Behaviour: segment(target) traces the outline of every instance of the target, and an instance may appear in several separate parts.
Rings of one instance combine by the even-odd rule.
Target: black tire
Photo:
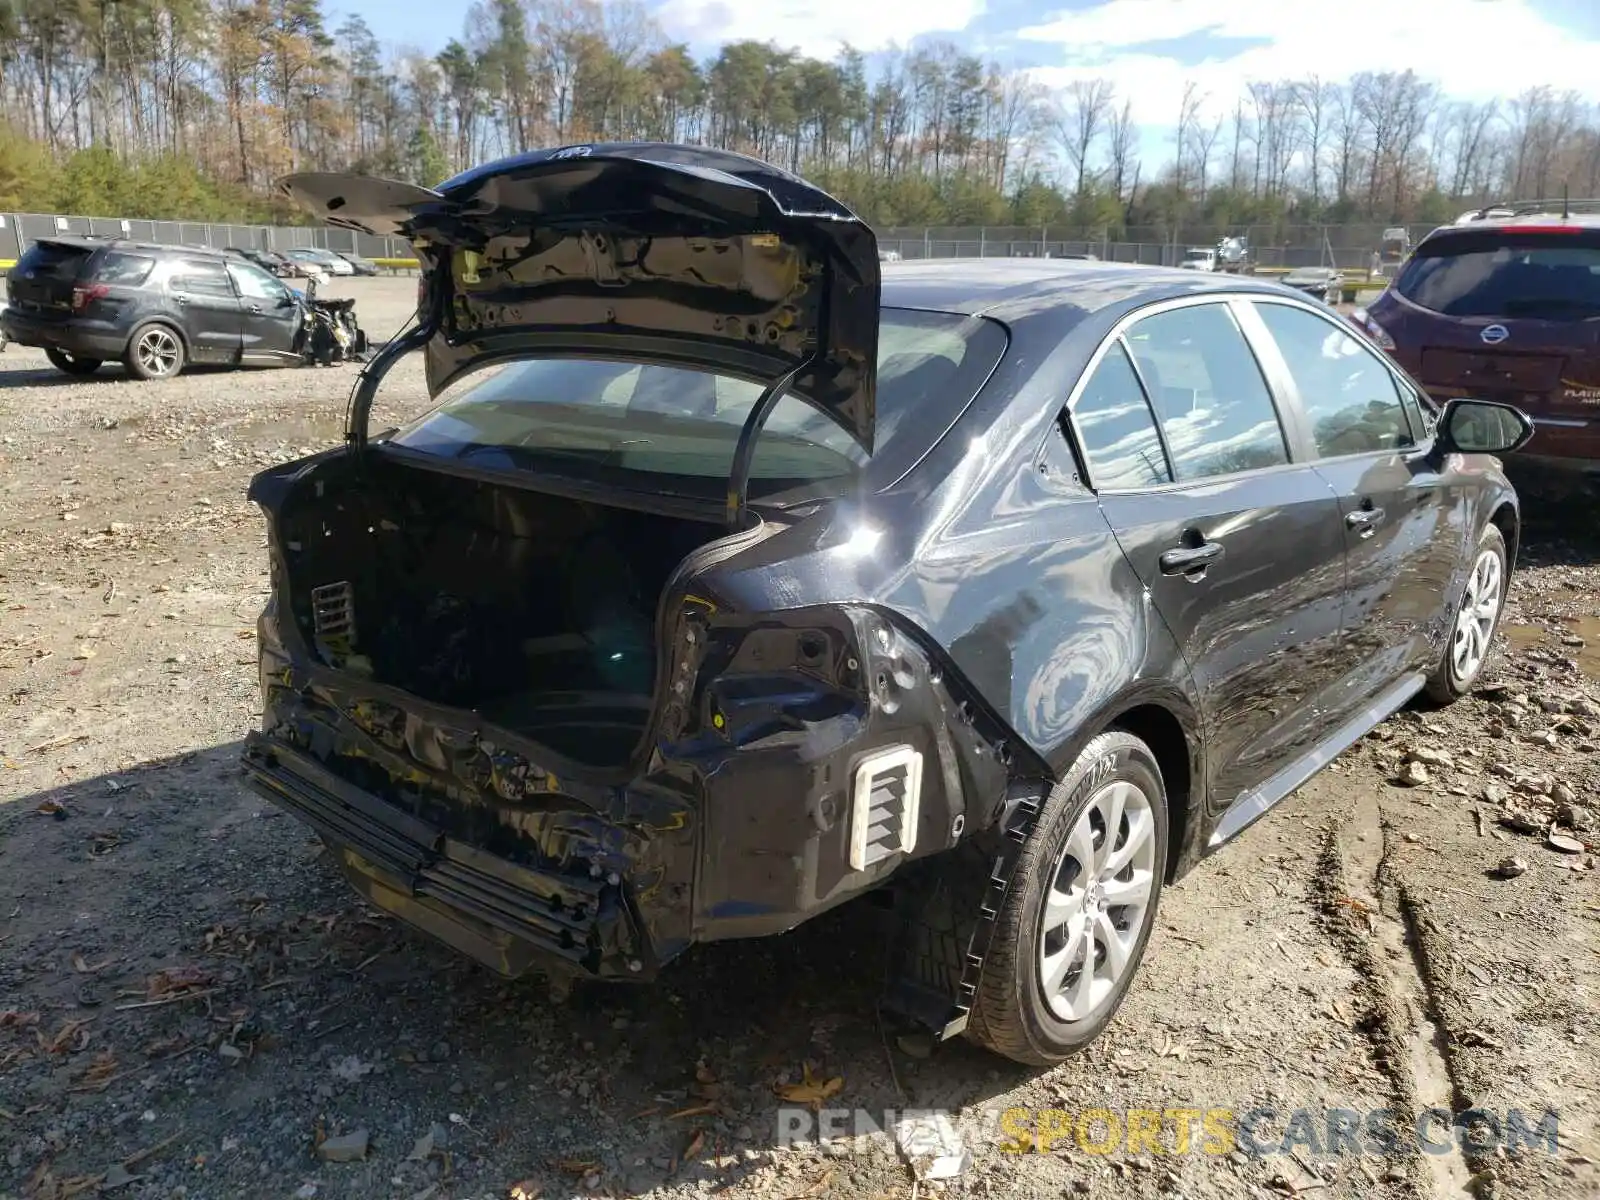
[[[1504,608],[1504,601],[1509,580],[1507,547],[1501,531],[1491,523],[1482,532],[1475,548],[1462,594],[1452,610],[1451,621],[1440,660],[1425,685],[1425,696],[1437,706],[1450,705],[1469,692],[1488,659]],[[1497,563],[1496,609],[1482,638],[1482,648],[1469,670],[1463,671],[1457,654],[1458,640],[1464,636],[1463,616],[1474,597],[1479,566],[1488,555]]]
[[[66,374],[78,377],[85,377],[93,374],[100,368],[103,360],[75,356],[54,347],[45,349],[46,356],[53,366]]]
[[[1158,763],[1143,741],[1125,732],[1112,730],[1093,739],[1045,801],[1035,827],[1022,850],[983,965],[966,1035],[989,1050],[1026,1065],[1049,1066],[1070,1057],[1095,1039],[1114,1016],[1136,974],[1157,915],[1167,856],[1168,825],[1167,800]],[[1079,821],[1112,784],[1131,783],[1145,795],[1153,827],[1148,833],[1154,844],[1149,897],[1125,967],[1106,996],[1081,1019],[1064,1021],[1045,996],[1040,952],[1047,935],[1042,926],[1044,900],[1056,882],[1057,868],[1065,876],[1073,862],[1067,846]],[[1116,836],[1125,837],[1132,827],[1124,817]],[[1096,969],[1106,960],[1097,956]],[[1100,943],[1090,942],[1091,954]]]
[[[153,322],[140,327],[133,333],[123,357],[124,364],[129,373],[137,378],[147,380],[172,378],[182,372],[186,359],[186,350],[182,336],[175,327],[159,322]]]

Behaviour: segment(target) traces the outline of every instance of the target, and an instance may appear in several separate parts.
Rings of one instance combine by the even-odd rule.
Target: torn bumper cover
[[[311,757],[258,734],[249,735],[244,761],[252,787],[314,828],[333,849],[348,880],[369,902],[403,919],[505,975],[521,975],[542,956],[599,973],[643,969],[641,933],[625,906],[616,880],[532,870],[473,847],[338,777]]]
[[[370,902],[508,977],[528,973],[646,981],[693,942],[776,934],[880,884],[907,861],[950,849],[966,824],[981,828],[997,817],[1006,769],[958,699],[910,643],[898,640],[894,653],[924,682],[890,705],[868,703],[802,724],[746,723],[730,702],[720,726],[659,742],[646,770],[629,782],[599,784],[541,769],[512,734],[481,724],[467,711],[440,708],[319,666],[297,665],[267,636],[263,644],[264,729],[248,736],[243,765],[250,787],[313,828],[329,846],[352,885]]]

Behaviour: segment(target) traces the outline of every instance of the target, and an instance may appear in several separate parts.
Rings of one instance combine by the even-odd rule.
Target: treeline
[[[741,150],[809,174],[880,225],[1045,224],[1115,237],[1128,226],[1157,227],[1447,220],[1474,200],[1551,194],[1600,195],[1600,108],[1577,95],[1539,88],[1503,102],[1461,103],[1412,71],[1252,83],[1240,97],[1205,96],[1191,86],[1166,126],[1160,162],[1146,159],[1130,99],[1098,79],[1050,93],[1028,77],[940,43],[870,57],[849,47],[829,63],[766,44],[738,41],[703,63],[666,37],[638,0],[480,0],[440,53],[386,47],[358,16],[331,28],[321,0],[0,0],[0,209],[222,220],[294,220],[271,196],[269,182],[292,169],[354,169],[434,184],[465,166],[526,147],[595,140],[644,138],[705,143]]]

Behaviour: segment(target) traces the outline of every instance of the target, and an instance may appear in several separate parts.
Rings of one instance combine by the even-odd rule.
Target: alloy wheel
[[[1491,549],[1480,552],[1471,571],[1453,634],[1452,649],[1452,665],[1458,680],[1465,683],[1473,679],[1481,668],[1487,655],[1501,606],[1503,593],[1503,567],[1500,555]]]
[[[1118,982],[1128,970],[1151,910],[1156,868],[1156,831],[1150,798],[1134,783],[1114,780],[1094,794],[1079,817],[1053,868],[1040,919],[1038,959],[1040,991],[1056,1018],[1073,1023],[1088,1018],[1116,992]]]
[[[180,346],[174,334],[163,328],[158,327],[147,330],[140,338],[136,350],[138,361],[151,376],[166,376],[173,372],[180,358]]]

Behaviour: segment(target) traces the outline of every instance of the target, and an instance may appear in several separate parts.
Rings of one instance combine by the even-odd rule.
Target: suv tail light
[[[77,312],[82,312],[93,302],[109,295],[110,289],[107,284],[92,284],[84,286],[74,286],[72,296],[72,311]]]
[[[1394,340],[1380,324],[1372,318],[1365,308],[1355,308],[1350,314],[1350,320],[1365,333],[1382,349],[1387,352],[1393,352],[1396,347]]]

